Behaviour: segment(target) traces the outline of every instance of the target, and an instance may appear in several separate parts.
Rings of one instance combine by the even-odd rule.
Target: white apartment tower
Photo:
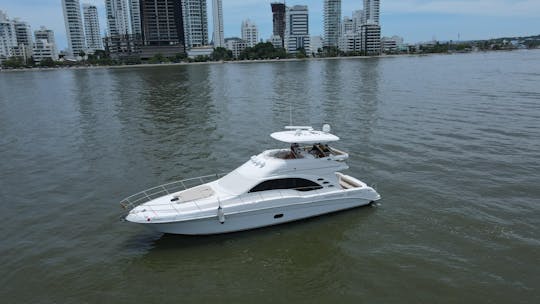
[[[17,44],[18,46],[23,45],[27,46],[31,48],[33,43],[31,28],[29,24],[25,22],[18,19],[15,19],[14,24],[16,34]]]
[[[213,0],[212,11],[213,9],[213,41],[214,47],[225,47],[224,37],[223,18],[222,4],[222,0]]]
[[[375,24],[379,25],[380,13],[380,0],[364,0],[364,18],[363,23],[370,24]]]
[[[364,24],[361,28],[361,37],[362,41],[361,46],[363,51],[365,55],[379,55],[381,51],[381,27],[376,24]]]
[[[340,36],[345,34],[354,32],[355,31],[353,19],[347,16],[346,15],[343,19],[341,27],[341,34]]]
[[[225,39],[225,46],[227,49],[232,51],[233,55],[234,58],[238,58],[242,51],[244,51],[247,47],[247,46],[246,42],[239,38],[235,37],[233,38],[229,38]]]
[[[129,7],[131,22],[131,30],[132,34],[139,35],[143,34],[142,33],[141,15],[140,4],[140,0],[129,0]]]
[[[43,39],[50,43],[55,44],[56,44],[55,40],[54,33],[53,31],[43,26],[41,26],[39,30],[37,30],[34,32],[35,40],[43,40]]]
[[[325,0],[324,3],[324,46],[329,47],[338,47],[338,40],[340,32],[341,6],[341,0]]]
[[[14,25],[17,43],[17,46],[12,49],[13,53],[13,56],[23,57],[25,61],[32,56],[32,52],[33,42],[31,28],[29,24],[16,18],[14,21]]]
[[[105,0],[107,18],[108,28],[108,36],[116,36],[120,35],[131,34],[130,22],[126,0]]]
[[[285,42],[286,46],[285,47],[288,53],[297,53],[299,48],[303,48],[308,54],[311,52],[310,44],[309,27],[309,18],[308,7],[304,5],[296,5],[286,9],[286,15]]]
[[[362,10],[357,10],[353,11],[352,17],[354,29],[355,32],[360,32],[361,26],[363,24],[365,24],[364,15],[364,11]]]
[[[346,16],[343,19],[342,25],[341,32],[338,45],[339,50],[346,52],[361,52],[361,38],[360,31],[355,29],[355,23],[354,19]]]
[[[361,27],[362,51],[367,55],[376,55],[380,54],[381,42],[381,28],[379,24],[380,10],[380,0],[364,0],[364,23]]]
[[[63,11],[67,37],[68,42],[69,54],[73,56],[73,57],[77,57],[80,53],[85,51],[86,47],[83,25],[80,8],[79,0],[62,0]]]
[[[347,32],[340,37],[339,42],[339,50],[345,52],[361,52],[362,50],[362,39],[361,32]]]
[[[43,60],[49,58],[53,60],[58,60],[58,54],[56,53],[56,49],[55,45],[52,44],[43,39],[39,40],[36,40],[36,41],[33,48],[33,57],[34,61],[36,64],[40,64]]]
[[[184,31],[184,40],[186,49],[190,49],[194,47],[200,47],[208,44],[208,31],[207,8],[206,0],[184,0],[181,2],[182,6],[182,15]]]
[[[102,50],[103,46],[101,38],[97,7],[95,5],[87,4],[83,4],[83,15],[85,32],[87,48],[92,52],[96,50]]]
[[[35,31],[34,34],[35,38],[35,42],[33,46],[33,54],[34,60],[38,65],[44,58],[50,58],[54,60],[58,60],[58,53],[57,48],[55,43],[54,32],[42,26],[40,29]]]
[[[15,29],[14,22],[7,17],[7,15],[0,10],[0,62],[5,59],[12,56],[13,48],[17,46],[17,42],[16,33]]]
[[[247,19],[242,22],[241,27],[242,39],[246,42],[248,47],[252,47],[256,45],[258,42],[259,38],[258,33],[258,29],[255,23],[248,19]]]

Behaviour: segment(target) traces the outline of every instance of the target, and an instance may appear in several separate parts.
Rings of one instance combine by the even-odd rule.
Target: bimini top
[[[323,125],[323,131],[314,130],[311,126],[287,126],[285,127],[288,131],[275,132],[271,134],[271,137],[279,141],[288,143],[309,144],[324,143],[338,141],[339,137],[329,133],[330,131],[330,125]]]

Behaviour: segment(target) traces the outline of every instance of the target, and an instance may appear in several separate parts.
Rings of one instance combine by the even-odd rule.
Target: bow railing
[[[217,174],[208,175],[197,177],[185,179],[164,184],[141,191],[125,198],[121,200],[120,205],[128,211],[140,205],[157,198],[166,195],[189,189],[190,188],[216,180],[225,175],[225,173],[215,173]]]

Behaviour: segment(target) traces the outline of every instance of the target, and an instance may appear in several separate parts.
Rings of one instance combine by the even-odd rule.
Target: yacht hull
[[[165,223],[145,223],[146,226],[156,231],[173,234],[192,235],[203,235],[227,233],[252,229],[275,225],[294,221],[352,208],[368,205],[372,201],[362,198],[347,197],[349,198],[338,198],[321,201],[307,202],[289,205],[279,206],[268,208],[229,213],[225,210],[221,222],[218,215],[210,217],[181,221]]]

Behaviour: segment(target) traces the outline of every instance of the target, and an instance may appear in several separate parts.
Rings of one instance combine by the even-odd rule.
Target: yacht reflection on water
[[[345,152],[329,146],[328,143],[339,141],[339,137],[331,134],[329,125],[324,125],[322,131],[317,131],[310,127],[300,126],[288,126],[286,131],[272,133],[271,137],[279,141],[290,144],[290,149],[278,149],[268,150],[254,156],[244,164],[223,177],[219,175],[205,176],[171,183],[152,188],[133,195],[121,201],[121,205],[129,210],[126,221],[142,224],[159,232],[192,235],[201,235],[225,233],[251,229],[284,223],[351,208],[367,205],[381,198],[375,190],[356,178],[339,172],[349,168],[345,162],[349,155]]]

